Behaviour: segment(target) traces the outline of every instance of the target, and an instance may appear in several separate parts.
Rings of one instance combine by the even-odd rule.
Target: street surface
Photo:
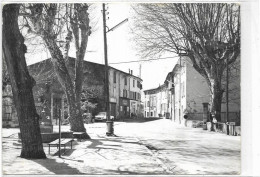
[[[28,160],[17,157],[20,153],[21,145],[17,138],[17,133],[20,129],[2,129],[3,155],[3,160],[2,165],[4,174],[83,174],[110,175],[119,174],[124,175],[128,174],[141,175],[147,174],[152,175],[157,175],[161,174],[168,175],[188,175],[193,174],[200,175],[204,174],[211,175],[235,175],[240,174],[240,136],[228,136],[224,134],[204,131],[200,128],[189,128],[180,126],[166,119],[152,119],[151,121],[127,122],[115,122],[114,126],[116,137],[105,137],[106,125],[104,122],[98,122],[91,124],[85,124],[88,133],[92,139],[80,142],[76,140],[72,150],[68,149],[63,153],[62,158],[58,158],[57,148],[52,146],[50,155],[48,154],[48,148],[46,143],[44,149],[49,158],[44,160]],[[61,131],[69,131],[69,126],[63,126]],[[54,131],[58,130],[58,126],[54,126]]]

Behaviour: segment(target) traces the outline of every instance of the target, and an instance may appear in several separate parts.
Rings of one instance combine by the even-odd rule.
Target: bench
[[[74,140],[70,138],[62,138],[60,143],[62,147],[63,146],[65,151],[66,147],[66,144],[71,143],[71,150],[72,148],[72,143]],[[57,139],[53,141],[49,143],[48,142],[49,148],[49,155],[50,153],[50,147],[53,146],[57,146],[58,149],[59,145],[59,139]]]
[[[84,132],[73,132],[73,137],[79,139],[81,141],[82,138],[83,140],[82,136],[86,133]]]

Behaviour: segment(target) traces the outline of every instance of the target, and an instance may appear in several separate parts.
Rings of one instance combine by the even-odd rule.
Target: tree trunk
[[[223,90],[221,86],[221,79],[217,77],[213,78],[215,79],[212,79],[210,83],[211,83],[210,88],[211,86],[211,95],[212,93],[211,98],[212,104],[211,109],[211,113],[215,114],[215,117],[219,123],[221,120],[221,106],[223,94]]]
[[[50,51],[52,58],[51,60],[56,74],[60,83],[61,84],[63,89],[66,94],[67,99],[69,107],[69,111],[70,119],[69,118],[70,123],[71,131],[76,132],[86,132],[83,121],[81,113],[81,104],[80,99],[77,99],[78,96],[76,95],[75,91],[71,77],[66,66],[65,61],[59,48],[55,42],[51,37],[47,36],[43,36],[43,39],[47,45],[49,51]],[[85,138],[89,137],[87,134]],[[77,93],[80,95],[81,91],[80,93]]]
[[[18,19],[19,9],[20,5],[16,4],[8,4],[3,7],[3,36],[3,55],[6,62],[11,82],[13,96],[18,118],[20,128],[22,145],[21,158],[31,158],[35,159],[46,158],[46,156],[43,149],[39,123],[39,116],[36,111],[33,95],[32,88],[34,86],[35,82],[28,72],[24,54],[26,51],[26,47],[24,44],[24,39],[19,30],[18,23]]]
[[[81,116],[81,105],[79,101],[79,103],[74,100],[69,98],[68,100],[69,104],[70,121],[71,131],[78,132],[86,132],[86,130],[84,126],[82,114]]]

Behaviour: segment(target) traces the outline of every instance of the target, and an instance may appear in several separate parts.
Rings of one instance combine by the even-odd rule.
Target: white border
[[[259,26],[260,22],[259,14],[260,4],[258,0],[230,0],[226,1],[222,0],[218,1],[204,1],[196,0],[190,1],[180,0],[176,1],[172,0],[156,1],[152,0],[145,0],[141,1],[135,0],[130,2],[126,0],[118,1],[103,1],[99,0],[93,1],[81,0],[77,0],[77,3],[90,2],[94,2],[99,3],[103,2],[118,3],[138,3],[142,2],[145,3],[182,2],[191,2],[195,3],[204,2],[218,2],[222,3],[226,2],[230,3],[234,3],[236,2],[241,3],[242,25],[242,36],[241,65],[241,115],[242,119],[241,121],[242,129],[241,144],[242,142],[241,151],[242,155],[241,166],[241,176],[260,176],[260,114],[260,54],[260,46],[259,44],[260,38],[259,34],[260,30]],[[63,1],[59,0],[51,1],[48,0],[44,1],[26,0],[28,1],[8,0],[1,0],[1,4],[10,3],[37,2],[43,2],[72,3],[76,1]],[[1,15],[2,13],[2,6],[1,8]],[[2,168],[2,161],[1,164],[1,170]],[[2,52],[2,46],[0,50]],[[15,176],[13,175],[7,175],[10,176]],[[1,62],[0,66],[2,66]],[[1,81],[0,87],[2,83]],[[2,147],[1,145],[0,151]]]

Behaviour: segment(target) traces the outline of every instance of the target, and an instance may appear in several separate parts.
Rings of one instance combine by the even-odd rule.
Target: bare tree
[[[189,57],[193,64],[193,66],[206,80],[210,88],[212,97],[211,108],[211,112],[216,113],[217,120],[220,121],[221,104],[224,90],[222,87],[222,78],[226,65],[234,62],[240,54],[240,8],[238,4],[197,3],[191,4],[172,4],[141,4],[134,7],[136,13],[137,13],[133,31],[135,35],[135,40],[139,45],[140,51],[144,57],[158,55],[164,52],[170,52]]]
[[[24,39],[19,30],[18,23],[18,17],[20,5],[18,4],[8,4],[3,7],[3,38],[2,42],[3,52],[3,57],[5,60],[10,79],[15,106],[16,107],[21,135],[22,145],[21,158],[47,158],[43,150],[42,140],[40,132],[39,120],[39,116],[36,111],[33,95],[32,89],[35,84],[34,80],[29,74],[26,63],[24,53],[25,55],[26,49],[24,43]]]
[[[26,26],[29,32],[41,37],[48,49],[51,55],[51,60],[58,79],[66,95],[69,107],[70,121],[71,130],[77,132],[86,132],[83,122],[81,111],[81,98],[83,75],[83,62],[88,42],[88,38],[91,33],[91,30],[88,10],[90,6],[87,4],[25,4],[21,10],[21,14],[25,19]],[[74,74],[70,74],[66,61],[69,59],[68,55],[71,43],[74,38],[74,45],[75,43],[76,52],[75,67]]]

